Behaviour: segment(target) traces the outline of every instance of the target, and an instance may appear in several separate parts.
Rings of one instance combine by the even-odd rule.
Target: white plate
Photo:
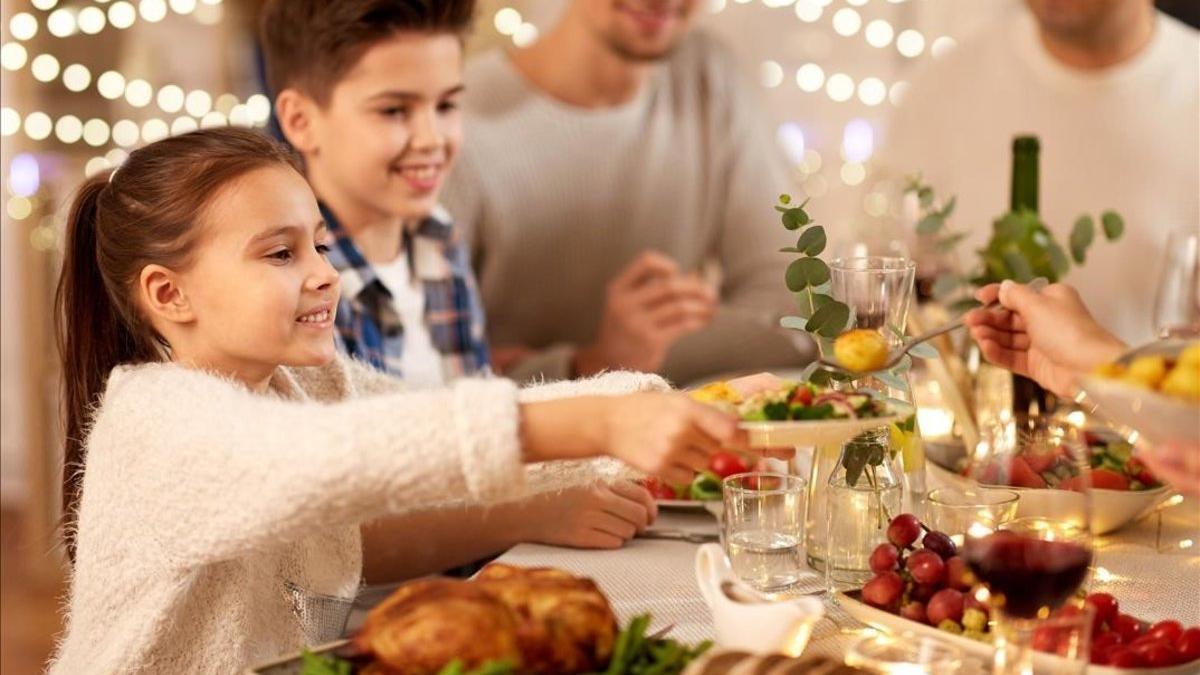
[[[655,501],[659,507],[676,510],[693,510],[697,511],[704,510],[708,501],[694,500],[659,499]],[[712,500],[718,502],[720,500]]]
[[[910,633],[943,640],[959,648],[964,654],[980,658],[990,664],[995,649],[990,645],[934,628],[870,606],[845,593],[837,593],[837,602],[852,617],[881,631],[896,635]],[[1193,662],[1168,668],[1152,669],[1122,669],[1114,667],[1091,665],[1087,667],[1087,675],[1126,675],[1152,672],[1158,675],[1180,675],[1197,672],[1200,662]],[[1036,651],[1033,656],[1035,673],[1061,673],[1075,663],[1055,655]]]
[[[893,414],[888,416],[860,419],[805,420],[781,421],[742,421],[738,427],[748,432],[750,447],[785,447],[831,445],[839,445],[866,431],[890,424],[899,420],[899,415]]]

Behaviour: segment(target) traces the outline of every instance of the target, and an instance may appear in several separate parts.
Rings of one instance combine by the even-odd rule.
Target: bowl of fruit
[[[888,541],[878,544],[869,560],[873,577],[858,590],[837,594],[838,604],[853,617],[881,631],[895,635],[914,634],[942,639],[960,648],[965,653],[987,660],[992,659],[994,622],[989,606],[978,599],[980,589],[950,536],[928,528],[912,514],[901,514],[892,520],[887,531]],[[1118,675],[1131,669],[1154,668],[1155,673],[1179,674],[1200,672],[1200,627],[1185,628],[1177,621],[1167,620],[1150,623],[1120,612],[1116,597],[1096,592],[1081,602],[1072,602],[1058,609],[1052,617],[1064,621],[1052,621],[1037,629],[1032,637],[1035,672],[1062,672],[1068,664],[1061,655],[1067,645],[1064,629],[1058,627],[1084,611],[1084,605],[1091,605],[1092,639],[1088,655],[1092,664],[1087,671],[1093,675]]]
[[[1112,422],[1134,429],[1152,443],[1178,442],[1200,445],[1200,425],[1196,422],[1200,411],[1200,342],[1177,339],[1166,339],[1134,350],[1114,363],[1104,365],[1082,380],[1081,389],[1096,404],[1099,411]]]

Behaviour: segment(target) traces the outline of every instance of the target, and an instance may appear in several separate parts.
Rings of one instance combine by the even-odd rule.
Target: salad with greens
[[[865,419],[886,416],[889,411],[884,401],[868,392],[840,392],[807,382],[785,382],[780,388],[756,393],[744,398],[725,383],[719,382],[708,385],[691,393],[694,399],[719,407],[735,414],[744,421],[786,421],[809,420]]]

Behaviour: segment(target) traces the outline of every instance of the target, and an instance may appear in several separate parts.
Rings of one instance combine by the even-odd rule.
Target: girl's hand
[[[615,549],[645,530],[657,518],[657,507],[650,493],[640,486],[630,482],[620,482],[609,485],[601,483],[587,486],[579,486],[534,497],[531,511],[533,519],[527,540],[543,544],[591,549]]]
[[[1061,284],[1052,284],[1039,293],[1022,284],[1007,281],[982,287],[975,297],[986,305],[999,299],[1002,309],[977,309],[967,313],[964,320],[983,355],[990,362],[1032,379],[1058,395],[1072,395],[1078,375],[1116,358],[1125,350],[1125,345],[1093,319],[1074,288]]]
[[[690,483],[694,474],[707,468],[710,455],[722,449],[746,450],[746,434],[739,430],[737,418],[714,408],[694,401],[685,395],[674,393],[639,393],[607,399],[605,409],[605,452],[646,473],[656,475],[673,485]]]

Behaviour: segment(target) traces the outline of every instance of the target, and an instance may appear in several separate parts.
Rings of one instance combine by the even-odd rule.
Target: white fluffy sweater
[[[620,372],[576,383],[556,383],[519,391],[506,379],[464,379],[443,390],[404,392],[398,381],[342,360],[321,369],[279,369],[271,382],[272,395],[256,394],[227,379],[168,363],[114,369],[89,436],[78,519],[77,556],[66,609],[66,630],[50,668],[51,673],[230,673],[301,647],[311,638],[313,618],[295,606],[296,591],[350,600],[359,588],[362,562],[359,523],[381,516],[462,498],[485,503],[511,498],[527,487],[518,436],[518,401],[588,394],[612,394],[667,387],[660,378]],[[534,470],[542,487],[577,479],[581,465],[547,465]]]

